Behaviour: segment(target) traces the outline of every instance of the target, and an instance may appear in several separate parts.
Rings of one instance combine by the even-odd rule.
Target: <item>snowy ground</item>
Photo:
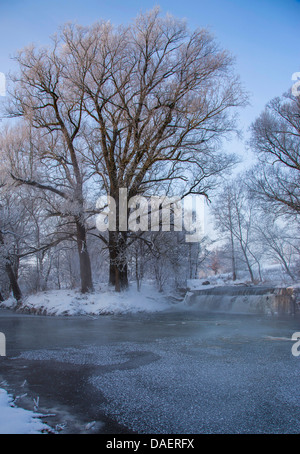
[[[187,288],[191,291],[201,289],[207,289],[219,286],[246,285],[253,285],[250,280],[248,272],[240,272],[240,277],[233,282],[231,273],[227,273],[215,275],[212,275],[208,277],[199,279],[191,279],[187,281]],[[291,280],[291,278],[282,272],[281,268],[277,265],[273,265],[263,270],[263,278],[262,282],[257,282],[256,286],[257,285],[270,285],[276,287],[289,287],[287,286],[299,287],[300,284],[298,284]]]
[[[157,291],[153,286],[145,284],[139,293],[133,284],[127,292],[118,293],[104,285],[97,291],[93,293],[85,295],[81,294],[78,290],[54,290],[42,292],[26,297],[22,305],[22,312],[27,312],[46,315],[90,315],[113,314],[119,314],[143,312],[154,312],[166,309],[170,307],[170,299],[165,295]],[[0,307],[11,309],[15,307],[16,303],[12,297],[0,304]]]
[[[45,433],[51,431],[49,426],[43,423],[39,418],[40,414],[29,411],[22,408],[19,408],[14,404],[12,396],[7,393],[4,389],[0,388],[0,434],[34,434]]]
[[[122,314],[144,312],[155,312],[164,310],[183,300],[183,298],[165,293],[158,292],[153,282],[144,282],[140,292],[137,291],[134,281],[126,292],[116,293],[112,288],[103,283],[95,292],[85,295],[81,294],[79,290],[51,290],[27,296],[24,300],[19,311],[27,313],[45,315],[55,315],[59,316],[64,315],[70,316],[77,315],[97,315]],[[220,286],[245,285],[252,285],[246,273],[239,279],[232,281],[231,275],[227,273],[200,279],[192,279],[187,281],[187,291],[202,290]],[[269,278],[260,284],[271,285],[275,287],[284,287],[288,286],[299,287],[300,285],[283,278],[281,271],[277,266],[268,270]],[[11,297],[0,304],[0,307],[11,309],[16,308],[16,301]]]
[[[189,291],[198,290],[202,290],[216,287],[220,286],[235,285],[242,285],[250,283],[245,279],[241,279],[234,281],[227,276],[229,275],[219,275],[217,276],[212,276],[208,278],[204,279],[191,279],[187,281],[187,287]]]

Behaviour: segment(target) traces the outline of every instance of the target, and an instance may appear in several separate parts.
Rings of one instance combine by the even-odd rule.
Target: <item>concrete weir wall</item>
[[[252,314],[264,314],[273,315],[294,314],[299,310],[299,306],[298,302],[300,298],[300,294],[293,288],[289,287],[285,288],[280,288],[260,286],[222,286],[188,291],[183,302],[188,306],[205,311],[226,312]]]

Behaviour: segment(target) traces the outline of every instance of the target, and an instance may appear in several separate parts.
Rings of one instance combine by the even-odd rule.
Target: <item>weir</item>
[[[220,286],[194,290],[190,290],[185,294],[184,304],[198,310],[217,312],[226,312],[252,314],[281,315],[293,315],[300,311],[299,305],[300,297],[300,289],[296,289],[291,287],[282,288],[263,286],[232,285],[234,286]]]

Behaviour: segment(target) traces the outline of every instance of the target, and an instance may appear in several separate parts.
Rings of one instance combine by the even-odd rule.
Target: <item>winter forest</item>
[[[99,22],[87,27],[71,24],[64,25],[50,38],[48,47],[26,46],[15,55],[18,69],[7,81],[7,95],[1,102],[0,145],[1,160],[0,177],[0,286],[2,302],[12,294],[18,305],[28,295],[51,289],[77,289],[84,293],[100,291],[103,282],[119,293],[132,286],[140,290],[146,281],[154,284],[158,291],[186,289],[189,279],[211,280],[219,276],[232,282],[240,279],[256,284],[273,280],[291,283],[299,279],[300,234],[298,217],[300,209],[299,175],[300,165],[300,92],[296,83],[267,104],[259,117],[252,123],[247,148],[254,158],[249,165],[247,158],[224,150],[224,145],[238,132],[238,115],[249,100],[230,53],[205,29],[190,30],[185,22],[168,15],[164,16],[156,9],[140,14],[128,25],[116,27],[109,22]],[[119,204],[119,191],[125,187],[130,198],[161,196],[183,198],[189,195],[201,195],[208,221],[199,242],[186,242],[184,231],[158,229],[154,231],[127,231],[121,228],[117,213],[115,230],[99,231],[94,220],[101,210],[97,204],[99,197],[109,194]],[[127,206],[128,214],[135,210]]]

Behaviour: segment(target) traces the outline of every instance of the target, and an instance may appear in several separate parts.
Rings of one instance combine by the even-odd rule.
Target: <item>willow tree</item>
[[[222,137],[234,129],[234,108],[245,104],[245,97],[238,79],[233,73],[233,61],[230,55],[219,47],[208,31],[203,29],[190,32],[184,22],[169,15],[161,17],[157,8],[145,14],[141,14],[127,27],[114,28],[110,23],[99,23],[87,28],[69,25],[64,28],[61,37],[65,51],[72,63],[71,78],[77,90],[85,93],[84,109],[89,118],[86,131],[90,146],[87,162],[107,193],[115,199],[118,213],[119,189],[126,188],[130,198],[136,195],[154,193],[158,188],[167,187],[181,196],[192,192],[206,194],[212,184],[216,182],[216,176],[233,164],[233,158],[219,151],[218,146]],[[120,230],[117,218],[116,232],[109,232],[108,246],[110,254],[110,282],[120,288],[127,286],[127,265],[125,253],[128,233]]]

